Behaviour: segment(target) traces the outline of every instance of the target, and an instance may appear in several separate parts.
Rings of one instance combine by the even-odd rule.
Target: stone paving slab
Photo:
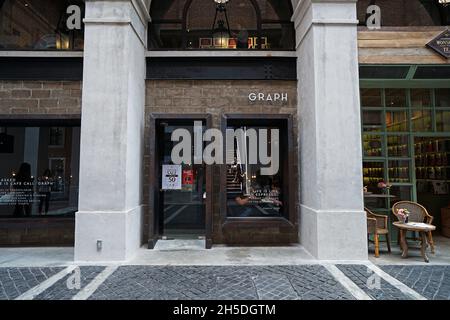
[[[373,271],[363,265],[336,265],[343,273],[361,289],[367,294],[371,297],[376,300],[411,300],[412,298],[403,294],[400,290],[389,283],[385,279],[380,278],[379,287],[377,287],[375,281],[368,281],[370,277],[374,275]]]
[[[423,266],[417,265],[413,266],[403,265],[387,265],[385,266],[380,266],[381,269],[417,292],[429,300],[450,300],[450,266],[442,265],[437,265]]]
[[[73,297],[87,285],[98,275],[105,269],[105,267],[95,266],[82,266],[73,272],[64,277],[58,281],[52,286],[37,296],[34,300],[69,300]],[[70,288],[75,284],[71,281],[68,282],[69,278],[75,276],[77,271],[79,275],[80,284],[79,288]],[[72,280],[73,278],[69,279]]]
[[[44,268],[36,267],[31,268],[0,268],[0,300],[13,300],[32,288],[40,284],[65,268],[59,267],[48,267]]]
[[[346,300],[355,299],[323,265],[312,264],[310,265],[259,266],[120,266],[101,283],[97,289],[88,299],[94,300],[231,300]],[[385,265],[379,267],[385,272],[428,299],[443,300],[450,300],[450,265]],[[50,267],[46,268],[0,268],[0,300],[14,299],[61,271],[63,267]],[[374,299],[387,300],[412,299],[395,286],[380,278],[380,287],[367,284],[369,279],[374,273],[364,265],[336,265],[339,269],[362,290]],[[69,289],[67,281],[74,273],[67,275],[39,294],[35,299],[50,300],[70,300],[98,276],[106,268],[99,266],[80,266],[79,270],[80,280],[80,288]]]
[[[163,300],[161,299],[215,300],[242,299],[246,300],[273,299],[277,300],[282,299],[353,299],[352,295],[343,288],[322,265],[303,265],[299,266],[221,266],[217,267],[197,266],[121,266],[88,298],[94,300],[100,299],[105,300],[130,299]]]
[[[301,277],[292,276],[290,280],[300,299],[305,300],[356,300],[328,271],[325,267],[321,266],[317,267],[312,265],[305,265]],[[286,268],[291,269],[291,266]]]
[[[259,298],[263,300],[294,300],[298,299],[298,296],[287,276],[285,275],[262,274],[252,278],[253,282],[256,288]]]

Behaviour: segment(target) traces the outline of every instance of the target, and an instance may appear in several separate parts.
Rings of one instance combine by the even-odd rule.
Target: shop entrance
[[[203,131],[195,133],[201,135],[205,129],[205,121],[199,120],[195,121],[202,121],[203,126],[199,128],[194,126],[194,120],[161,119],[156,121],[156,159],[158,183],[158,193],[155,212],[157,227],[160,239],[203,239],[206,235],[206,200],[207,196],[206,187],[206,169],[204,164],[191,164],[185,163],[178,165],[174,164],[171,156],[173,148],[178,142],[171,141],[172,133],[178,129],[183,129],[188,131],[193,138],[195,129]]]

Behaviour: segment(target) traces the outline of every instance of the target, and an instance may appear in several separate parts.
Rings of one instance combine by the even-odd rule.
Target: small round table
[[[426,249],[428,245],[427,242],[427,235],[426,237],[427,232],[433,231],[437,228],[435,226],[423,223],[404,223],[397,221],[392,224],[399,229],[400,233],[400,243],[402,251],[402,258],[408,258],[408,247],[406,239],[406,235],[407,231],[414,231],[419,233],[421,237],[421,254],[425,262],[428,264],[429,260],[426,254]]]

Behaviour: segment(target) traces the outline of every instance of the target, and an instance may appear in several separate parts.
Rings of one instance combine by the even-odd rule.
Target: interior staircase
[[[230,172],[235,170],[228,170],[227,173],[227,199],[234,199],[238,196],[242,194],[242,187],[240,182],[238,181],[234,181],[235,177],[235,172]]]

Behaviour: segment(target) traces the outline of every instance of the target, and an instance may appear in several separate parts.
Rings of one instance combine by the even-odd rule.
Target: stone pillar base
[[[141,233],[143,207],[139,206],[128,211],[112,212],[76,212],[75,242],[75,255],[74,260],[77,262],[94,261],[98,262],[103,261],[125,261],[130,259],[134,256],[141,245]],[[98,251],[97,244],[98,239],[102,241],[102,248]]]
[[[360,231],[366,229],[366,215],[364,211],[347,211],[317,210],[301,205],[300,208],[300,233],[301,243],[307,251],[320,260],[367,260],[368,256],[367,251],[367,242],[366,238],[362,238],[363,233]]]

